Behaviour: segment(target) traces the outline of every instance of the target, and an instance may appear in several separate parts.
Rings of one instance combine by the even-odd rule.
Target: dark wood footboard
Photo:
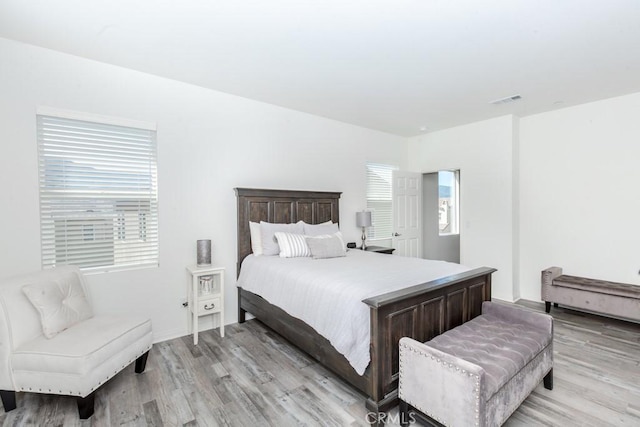
[[[491,298],[491,274],[496,269],[481,268],[364,300],[370,307],[371,336],[371,361],[363,376],[358,375],[343,355],[336,351],[327,339],[321,336],[311,327],[299,319],[292,317],[281,309],[269,303],[259,296],[239,287],[238,294],[240,312],[250,313],[353,386],[367,395],[367,409],[376,412],[383,412],[397,404],[398,362],[398,342],[401,337],[406,336],[422,341],[426,341],[481,314],[482,302]],[[245,319],[243,313],[238,318]]]
[[[370,388],[368,394],[367,408],[373,411],[385,411],[397,403],[398,368],[399,352],[398,343],[401,338],[406,336],[424,342],[481,314],[482,302],[491,299],[491,275],[496,269],[483,267],[459,274],[442,278],[426,283],[368,299],[363,302],[370,306],[371,338],[371,361],[368,370],[371,376]]]

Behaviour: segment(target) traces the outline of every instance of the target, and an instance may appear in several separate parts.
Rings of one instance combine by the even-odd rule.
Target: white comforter
[[[450,275],[468,271],[467,267],[452,263],[351,250],[345,257],[327,259],[297,258],[281,258],[277,256],[259,256],[249,255],[243,262],[237,286],[261,296],[269,302],[279,307],[292,316],[302,320],[331,342],[334,347],[344,355],[359,375],[363,374],[370,361],[370,334],[369,307],[363,303],[364,299]]]

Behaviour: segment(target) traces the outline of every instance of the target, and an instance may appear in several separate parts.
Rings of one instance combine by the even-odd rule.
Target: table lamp
[[[372,226],[372,215],[370,211],[362,211],[356,213],[356,223],[358,227],[362,227],[362,244],[361,249],[364,250],[366,249],[366,227]]]

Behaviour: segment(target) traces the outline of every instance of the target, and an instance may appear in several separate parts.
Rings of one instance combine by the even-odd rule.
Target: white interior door
[[[392,182],[393,222],[394,227],[393,238],[393,245],[396,249],[395,253],[400,256],[417,257],[421,257],[422,253],[422,217],[422,174],[418,173],[401,171],[393,171]]]

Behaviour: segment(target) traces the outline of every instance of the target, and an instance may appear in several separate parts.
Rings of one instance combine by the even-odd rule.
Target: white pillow
[[[249,221],[250,231],[250,235],[251,245],[252,251],[254,255],[258,256],[262,255],[262,241],[260,225],[259,223]]]
[[[303,234],[303,222],[289,224],[271,223],[260,221],[260,227],[262,243],[262,255],[277,255],[281,252],[275,237],[275,232],[286,232],[296,234]]]
[[[86,296],[79,281],[73,279],[64,281],[60,280],[53,282],[49,282],[37,283],[23,286],[22,291],[24,293],[40,314],[43,333],[46,338],[52,338],[59,333],[73,325],[83,320],[93,317],[93,311],[86,298]]]
[[[303,223],[304,227],[304,234],[308,236],[330,235],[339,232],[339,228],[338,224],[331,222],[333,221],[329,221],[324,223],[318,224],[311,224]]]
[[[312,236],[308,236],[305,238],[309,247],[311,254],[314,259],[319,259],[341,257],[346,256],[346,251],[343,239],[341,233],[338,232],[331,235]]]
[[[301,234],[295,234],[283,232],[276,232],[275,237],[278,243],[280,250],[279,256],[284,258],[303,257],[310,257],[311,253],[305,239],[305,236]]]

